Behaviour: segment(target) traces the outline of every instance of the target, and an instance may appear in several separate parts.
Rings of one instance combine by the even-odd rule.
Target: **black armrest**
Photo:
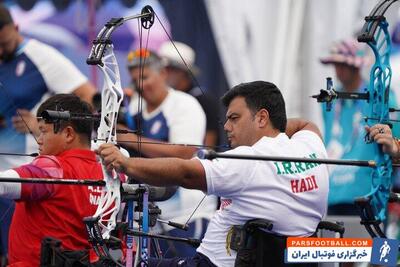
[[[322,221],[321,220],[317,227],[317,230],[326,230],[334,232],[339,233],[341,238],[343,237],[345,230],[345,228],[342,222],[341,222]]]
[[[247,230],[253,231],[253,230],[257,229],[257,228],[266,230],[271,231],[273,227],[273,223],[271,221],[264,219],[252,219],[254,220],[250,220],[245,223],[244,228]]]

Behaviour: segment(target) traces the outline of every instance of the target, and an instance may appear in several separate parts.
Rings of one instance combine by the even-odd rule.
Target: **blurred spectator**
[[[198,101],[190,95],[171,88],[166,84],[167,74],[164,62],[158,55],[151,51],[142,49],[130,52],[128,56],[128,68],[135,89],[143,98],[144,102],[141,110],[133,108],[138,113],[134,115],[133,123],[136,129],[141,129],[143,137],[139,139],[136,134],[118,134],[118,141],[128,149],[139,151],[146,157],[174,157],[190,159],[196,151],[196,147],[177,145],[172,144],[202,144],[204,139],[206,124],[205,115]],[[179,188],[176,194],[168,201],[156,203],[162,210],[161,219],[174,221],[180,223],[186,223],[186,221],[204,196],[203,192],[196,190],[191,190]],[[177,236],[202,238],[205,232],[207,223],[216,209],[216,198],[208,195],[189,222],[189,232],[183,232],[179,230],[172,230],[168,233]],[[184,244],[170,244],[169,252],[166,256],[185,256],[194,254],[195,249]],[[159,225],[162,227],[170,230],[169,226]],[[168,251],[164,243],[163,245],[164,251]],[[132,101],[139,101],[137,97]]]
[[[14,22],[6,6],[0,5],[0,114],[0,144],[2,152],[13,153],[30,153],[38,151],[37,143],[33,135],[38,133],[37,119],[33,114],[42,101],[52,94],[59,93],[74,93],[85,100],[90,101],[95,89],[88,81],[86,77],[66,58],[53,48],[33,39],[26,39],[18,32],[18,27]],[[7,242],[8,228],[13,210],[13,202],[8,200],[0,199],[0,240],[0,254],[5,255],[7,251]],[[0,170],[4,170],[18,166],[31,160],[27,157],[2,156],[0,163]],[[32,130],[33,134],[28,134]]]
[[[218,143],[218,115],[219,113],[218,108],[219,106],[216,98],[200,88],[196,82],[195,77],[199,75],[200,71],[198,67],[195,64],[195,53],[193,49],[187,45],[183,43],[175,41],[174,43],[168,42],[164,43],[159,50],[159,55],[167,60],[167,83],[173,88],[187,93],[195,97],[201,105],[206,115],[206,122],[207,120],[206,128],[205,145],[210,146],[216,146]],[[181,60],[180,54],[185,61],[185,63]],[[178,53],[179,50],[180,56]]]
[[[373,146],[366,144],[364,140],[365,131],[364,128],[365,123],[363,117],[367,116],[369,111],[369,102],[360,100],[340,99],[333,103],[331,112],[327,112],[324,106],[323,116],[325,129],[324,138],[329,157],[339,159],[351,159],[368,160],[373,159],[375,154]],[[331,166],[330,173],[330,189],[329,198],[328,215],[332,215],[349,216],[344,220],[346,229],[346,235],[352,237],[368,236],[364,227],[354,221],[359,222],[359,213],[357,208],[354,203],[354,198],[363,196],[369,192],[371,187],[371,168],[335,166]],[[338,80],[336,87],[337,91],[352,92],[364,92],[368,85],[361,75],[361,69],[367,62],[364,47],[354,39],[347,39],[334,44],[331,51],[330,55],[320,60],[324,64],[330,64],[334,66],[336,75]],[[396,107],[396,99],[391,91],[389,107]],[[346,227],[346,222],[348,223],[353,220],[351,227]]]

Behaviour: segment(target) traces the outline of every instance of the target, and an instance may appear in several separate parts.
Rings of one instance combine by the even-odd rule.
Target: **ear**
[[[77,134],[74,129],[70,126],[68,126],[63,129],[63,134],[65,138],[67,144],[69,144],[73,143],[76,138],[77,138]]]
[[[159,73],[163,80],[166,80],[168,75],[167,68],[164,67],[160,69]]]
[[[269,112],[265,109],[261,109],[257,112],[256,117],[256,119],[259,126],[259,128],[263,128],[267,126],[270,122],[269,117]]]

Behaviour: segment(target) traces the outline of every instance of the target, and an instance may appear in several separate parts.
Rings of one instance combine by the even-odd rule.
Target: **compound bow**
[[[87,61],[88,64],[98,66],[104,75],[104,80],[101,101],[101,115],[100,124],[97,134],[97,141],[96,145],[99,146],[103,143],[117,143],[117,134],[116,130],[118,114],[121,103],[123,99],[123,93],[118,65],[113,50],[113,45],[111,39],[111,35],[114,30],[128,20],[135,19],[139,19],[143,28],[148,29],[154,24],[154,10],[149,6],[145,6],[142,10],[141,14],[122,18],[114,18],[107,22],[93,42],[93,46]],[[120,178],[117,173],[108,171],[102,162],[103,173],[106,184],[103,188],[96,213],[92,216],[84,219],[89,236],[89,240],[100,259],[105,264],[123,266],[112,258],[105,241],[111,238],[110,232],[116,228],[116,220],[120,207],[121,200],[120,185]],[[145,217],[142,224],[147,223]],[[132,258],[128,258],[129,265]],[[146,199],[146,192],[143,197]]]
[[[367,93],[349,93],[337,92],[333,89],[332,82],[328,77],[326,90],[321,90],[320,94],[312,97],[316,97],[318,102],[327,102],[327,111],[330,110],[332,101],[336,99],[348,99],[367,100],[369,104],[369,114],[365,119],[368,124],[392,124],[389,115],[389,103],[390,83],[392,74],[389,59],[391,48],[391,39],[388,30],[388,24],[384,15],[386,11],[396,0],[381,0],[373,9],[369,16],[365,17],[365,23],[360,35],[358,37],[358,41],[367,43],[374,53],[375,61],[370,72],[370,80]],[[372,170],[371,175],[372,180],[371,191],[364,196],[358,198],[354,201],[361,208],[361,222],[372,237],[385,237],[384,231],[380,228],[380,224],[386,220],[386,214],[388,202],[391,196],[396,196],[390,192],[392,183],[392,161],[389,155],[383,153],[381,148],[378,144],[373,143],[375,154],[374,162],[377,164]],[[366,142],[371,143],[367,135]]]

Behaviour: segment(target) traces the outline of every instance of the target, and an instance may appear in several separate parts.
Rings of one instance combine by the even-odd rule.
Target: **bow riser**
[[[96,144],[99,146],[103,143],[111,143],[116,144],[117,140],[116,128],[119,108],[123,100],[123,92],[120,81],[120,75],[117,62],[113,52],[113,48],[112,44],[108,44],[103,59],[103,64],[98,66],[104,74],[104,80],[102,92],[102,102],[101,119],[97,134],[100,141]],[[107,185],[102,190],[102,192],[99,205],[94,217],[100,216],[100,225],[102,229],[104,239],[108,239],[110,236],[110,232],[116,227],[116,217],[119,211],[121,199],[120,192],[120,181],[117,173],[108,171],[102,162],[103,175]]]

